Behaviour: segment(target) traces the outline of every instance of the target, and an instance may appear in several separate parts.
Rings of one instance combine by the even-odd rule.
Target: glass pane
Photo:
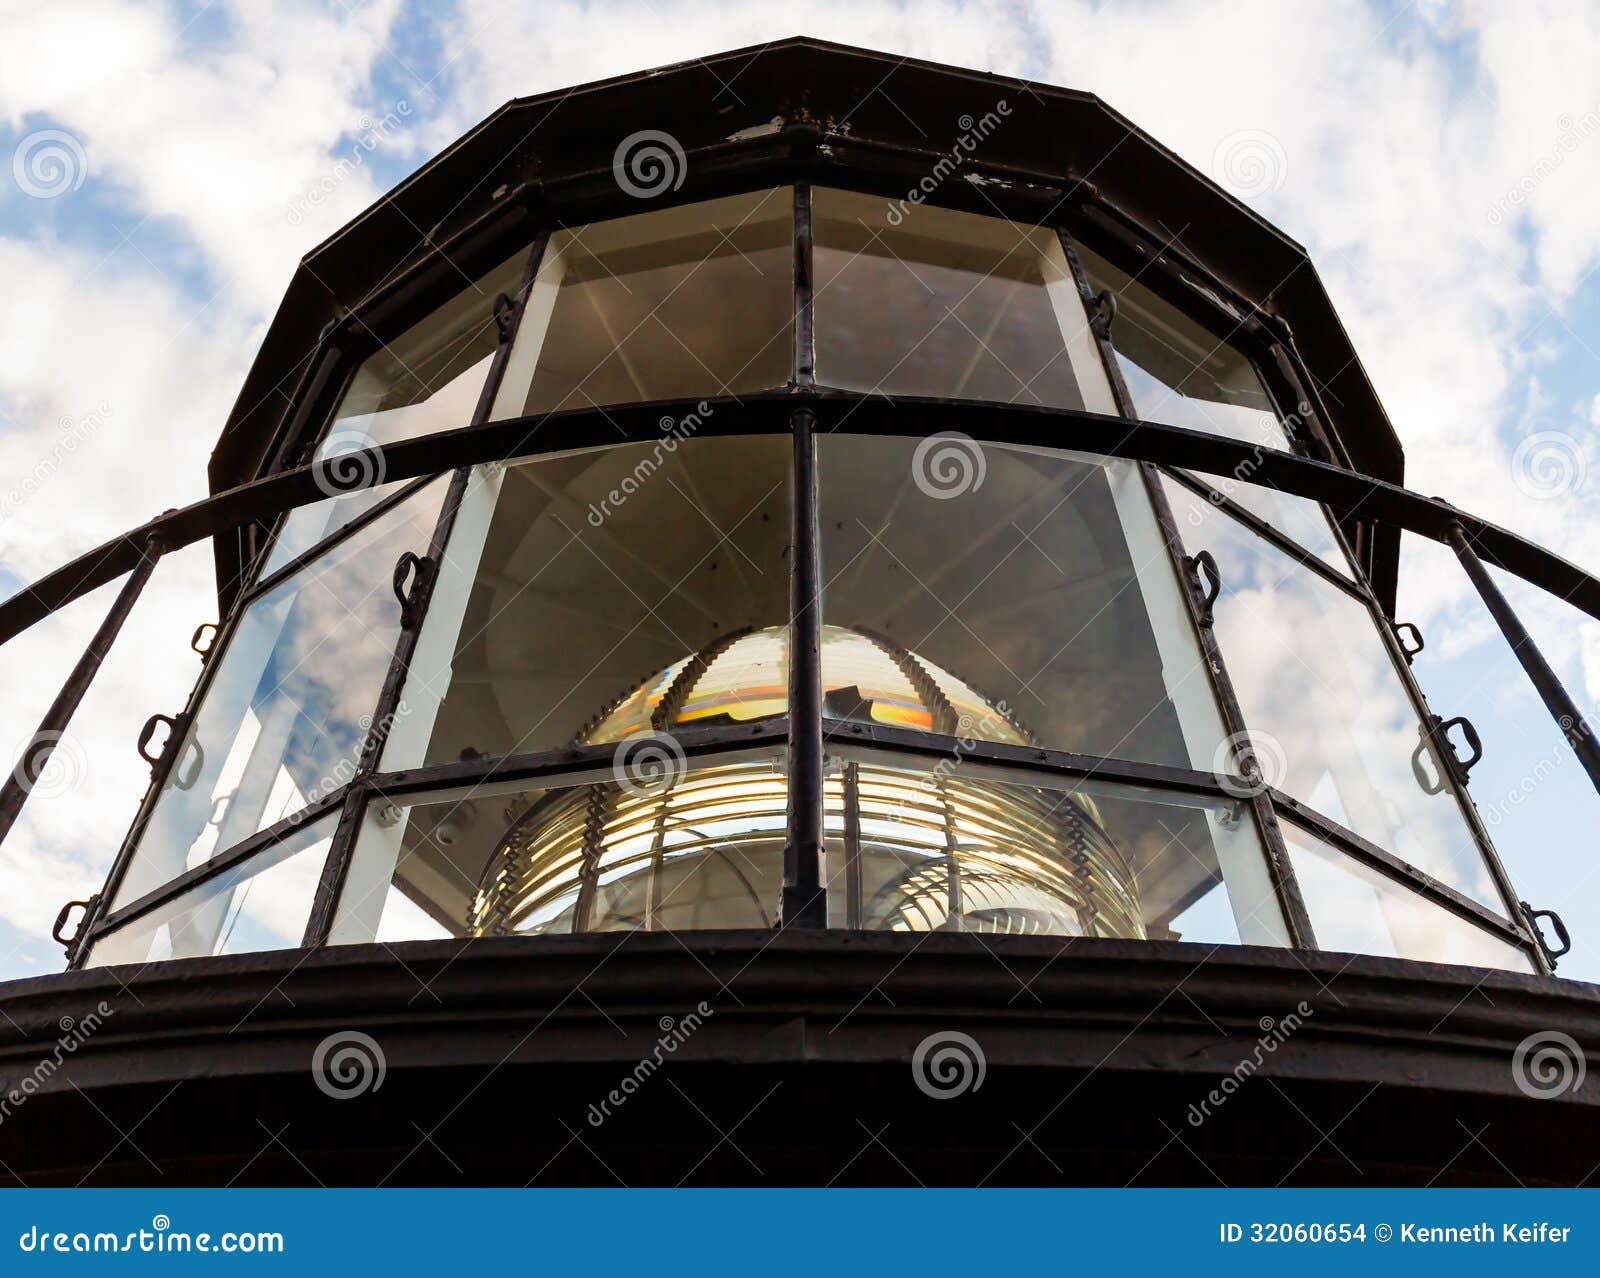
[[[1215,632],[1268,780],[1335,821],[1493,909],[1505,908],[1442,766],[1366,607],[1174,482],[1164,480],[1183,537],[1191,552],[1210,551],[1224,586],[1215,606]]]
[[[249,605],[216,668],[114,901],[117,907],[128,904],[184,871],[307,805],[350,779],[399,635],[399,607],[391,586],[392,568],[403,551],[426,552],[446,487],[438,480]]]
[[[893,931],[961,931],[1284,945],[1288,940],[1247,801],[1155,792],[1130,786],[1035,777],[1026,771],[968,765],[928,767],[884,751],[844,751],[846,770],[827,783],[827,876],[831,925]],[[856,797],[860,851],[852,861],[844,810],[851,789]]]
[[[781,713],[786,676],[781,673],[782,631],[788,616],[788,437],[687,439],[671,433],[658,443],[589,450],[476,473],[461,506],[450,545],[384,760],[386,769],[602,741],[680,724],[701,727]]]
[[[662,931],[700,929],[767,929],[777,925],[782,885],[787,785],[776,753],[689,769],[659,740],[619,753],[616,777],[600,783],[533,790],[483,784],[442,799],[399,807],[375,798],[364,821],[331,936],[332,944],[404,940],[444,936],[548,935],[582,931]],[[645,752],[654,748],[665,769],[653,771]]]
[[[620,403],[730,395],[785,385],[791,378],[793,293],[792,189],[781,188],[567,229],[550,238],[495,408],[496,418]]]
[[[1320,949],[1529,972],[1536,971],[1527,953],[1407,889],[1400,883],[1333,848],[1293,823],[1282,821],[1282,830]]]
[[[955,397],[1084,409],[1085,398],[1074,370],[1074,356],[1095,358],[1077,289],[1055,232],[1002,219],[919,205],[902,213],[895,202],[880,197],[826,189],[814,190],[814,295],[818,382],[829,387],[886,394]]]
[[[818,440],[826,707],[829,716],[1209,770],[1228,765],[1218,754],[1226,737],[1174,572],[1136,465],[939,435],[926,440],[830,435]]]
[[[409,481],[400,481],[395,483],[321,500],[288,512],[256,579],[262,581],[331,536],[381,501],[404,488]]]
[[[95,944],[86,965],[92,967],[300,947],[337,821],[336,812],[301,828],[277,844],[107,935]]]
[[[1249,359],[1207,328],[1083,245],[1074,244],[1094,291],[1109,290],[1117,297],[1117,313],[1111,328],[1112,343],[1138,418],[1214,434],[1275,449],[1288,449],[1288,442],[1270,396]]]
[[[1200,479],[1222,496],[1228,498],[1347,577],[1353,577],[1350,563],[1339,543],[1328,515],[1319,504],[1272,488],[1219,476],[1201,475]]]
[[[1467,715],[1482,736],[1485,757],[1471,771],[1469,791],[1517,894],[1537,906],[1555,908],[1568,926],[1575,948],[1559,960],[1562,978],[1600,981],[1600,878],[1594,877],[1589,840],[1577,832],[1600,828],[1600,797],[1450,549],[1429,539],[1407,535],[1402,540],[1398,617],[1419,623],[1428,642],[1411,667],[1437,710],[1446,716]],[[1489,570],[1594,729],[1597,722],[1587,690],[1584,654],[1593,638],[1583,633],[1595,623],[1567,603],[1497,569]]]
[[[356,369],[313,456],[321,464],[328,499],[292,510],[285,518],[261,576],[278,569],[372,507],[396,486],[359,486],[383,480],[383,469],[352,455],[364,449],[470,425],[499,338],[492,307],[498,294],[514,295],[522,282],[528,249],[520,249],[445,304],[367,357]]]

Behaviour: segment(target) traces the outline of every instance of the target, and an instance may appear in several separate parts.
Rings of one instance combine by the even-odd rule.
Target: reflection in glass
[[[826,435],[818,440],[823,613],[828,626],[868,636],[885,654],[862,678],[883,686],[869,718],[893,723],[892,708],[936,668],[942,688],[922,713],[949,713],[942,729],[1056,749],[1211,770],[1225,735],[1174,572],[1137,466],[1039,449],[951,440]],[[944,488],[935,480],[942,464],[967,467],[965,483]],[[832,716],[856,719],[840,693],[833,694]],[[882,684],[898,669],[901,687]]]
[[[446,486],[438,480],[249,605],[217,663],[194,722],[182,741],[114,902],[120,907],[312,802],[350,779],[399,635],[399,606],[391,587],[392,568],[402,552],[426,553]]]
[[[931,769],[884,752],[846,751],[825,784],[826,875],[830,926],[893,931],[951,931],[1285,945],[1285,931],[1246,804],[1097,783],[1021,783],[1024,773],[994,774],[978,768]],[[779,919],[787,789],[780,755],[760,756],[585,785],[531,791],[490,784],[410,807],[375,804],[364,825],[332,937],[336,943],[432,937],[776,927]]]
[[[1141,419],[1196,430],[1276,449],[1288,449],[1288,442],[1269,393],[1248,357],[1220,337],[1088,248],[1073,245],[1095,292],[1109,290],[1117,299],[1117,312],[1110,331],[1118,365],[1132,398],[1135,415]]]
[[[331,814],[298,829],[268,849],[145,914],[96,942],[86,965],[92,967],[300,947],[338,816]]]
[[[1261,485],[1202,475],[1200,479],[1222,496],[1230,499],[1245,510],[1347,577],[1353,577],[1349,561],[1338,541],[1326,511],[1315,502]]]
[[[1289,821],[1283,821],[1282,830],[1320,949],[1529,972],[1536,971],[1527,953],[1416,894],[1394,880],[1344,854]]]
[[[528,250],[522,248],[445,304],[370,355],[357,367],[313,455],[325,465],[329,492],[353,488],[360,481],[383,477],[367,458],[350,456],[364,449],[470,425],[499,338],[492,311],[498,295],[514,296],[521,283]],[[353,490],[294,510],[285,517],[262,575],[278,569],[369,509],[395,486]]]
[[[929,767],[885,752],[845,750],[842,773],[826,789],[829,925],[893,931],[940,930],[1280,945],[1288,941],[1247,803],[1091,781],[1036,779],[1027,771],[967,765]]]
[[[1258,752],[1271,780],[1300,801],[1494,910],[1505,908],[1438,755],[1426,734],[1369,612],[1360,603],[1176,483],[1164,480],[1185,544],[1193,554],[1207,550],[1216,561],[1224,588],[1215,605],[1215,631],[1249,729],[1266,744]]]
[[[648,400],[715,397],[783,386],[790,380],[792,365],[792,189],[780,188],[557,231],[545,251],[495,407],[495,418]]]
[[[740,659],[725,650],[740,638],[787,622],[788,439],[779,437],[682,438],[670,433],[661,442],[590,450],[475,472],[460,509],[404,694],[407,715],[388,739],[385,768],[534,750],[593,740],[601,720],[633,712],[654,716],[684,661],[722,657],[702,698],[684,708],[695,726],[758,716],[773,690],[737,684],[709,694]]]
[[[375,801],[363,825],[330,939],[334,944],[447,936],[546,935],[569,932],[768,928],[776,926],[782,887],[786,784],[776,756],[721,766],[651,770],[641,754],[623,780],[542,791],[480,786],[440,801],[403,807]]]
[[[901,216],[890,201],[878,197],[819,188],[813,192],[814,290],[818,382],[829,387],[894,395],[955,397],[1083,409],[1086,403],[1075,364],[1096,358],[1074,281],[1056,233],[1052,230],[928,206],[917,206]]]

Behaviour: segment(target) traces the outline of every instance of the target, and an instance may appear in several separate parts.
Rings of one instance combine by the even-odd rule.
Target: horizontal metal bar
[[[447,791],[467,785],[535,783],[564,775],[610,768],[628,742],[569,746],[484,759],[475,759],[376,774],[368,782],[372,791],[392,800],[415,799],[419,795]],[[787,739],[787,716],[775,716],[728,728],[681,729],[669,733],[687,760],[729,751],[785,746]],[[588,784],[577,779],[573,784]]]
[[[405,440],[380,448],[388,480],[402,480],[495,460],[513,460],[566,450],[659,438],[659,418],[706,406],[700,436],[787,432],[788,414],[799,400],[813,407],[820,435],[841,428],[850,433],[915,437],[954,429],[988,442],[1060,448],[1227,475],[1246,462],[1262,484],[1445,543],[1451,525],[1459,521],[1483,559],[1567,600],[1588,615],[1600,620],[1600,580],[1551,551],[1436,498],[1429,498],[1381,480],[1293,454],[1173,426],[1060,408],[789,388],[751,395],[591,408],[516,418]],[[134,568],[142,546],[155,534],[175,549],[324,496],[308,465],[242,485],[167,514],[115,538],[0,603],[0,644],[71,601]]]
[[[87,938],[90,942],[138,918],[248,860],[336,809],[343,803],[346,787],[340,787],[300,810],[259,831],[205,862],[186,871],[121,908],[101,915],[93,924]]]
[[[1508,920],[1471,898],[1277,789],[1273,788],[1268,791],[1273,803],[1282,813],[1340,851],[1462,918],[1523,949],[1531,949],[1534,941],[1515,916]]]
[[[1201,795],[1235,803],[1253,787],[1246,778],[1113,757],[1094,756],[1033,746],[1019,746],[967,737],[951,737],[878,723],[825,719],[823,723],[825,744],[880,747],[923,757],[949,759],[953,754],[962,763],[985,764],[1028,770],[1064,779],[1094,781],[1190,795]]]

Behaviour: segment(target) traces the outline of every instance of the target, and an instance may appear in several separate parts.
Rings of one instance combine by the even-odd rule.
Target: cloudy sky
[[[1600,8],[1549,0],[1490,3],[1174,3],[1164,0],[1027,3],[603,2],[212,0],[190,3],[0,0],[0,520],[0,596],[129,525],[205,494],[205,459],[298,257],[507,98],[800,33],[1093,91],[1307,245],[1408,449],[1410,485],[1490,516],[1600,572],[1600,353]],[[192,550],[165,563],[54,770],[0,856],[0,978],[49,971],[61,961],[47,931],[59,904],[99,886],[146,778],[132,740],[152,710],[176,711],[197,671],[187,637],[214,609],[206,553]],[[1438,711],[1473,715],[1490,746],[1473,788],[1522,889],[1600,934],[1600,850],[1589,846],[1600,807],[1451,566],[1422,551],[1409,558],[1399,615],[1422,622],[1431,647],[1417,668]],[[7,646],[0,672],[0,748],[14,757],[110,599],[103,591]],[[1600,626],[1520,592],[1549,651],[1586,707],[1600,700]],[[1583,946],[1564,973],[1600,979]]]

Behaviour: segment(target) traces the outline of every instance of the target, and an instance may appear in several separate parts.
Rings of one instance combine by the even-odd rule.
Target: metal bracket
[[[187,714],[175,717],[157,713],[151,716],[143,725],[136,744],[137,753],[151,766],[152,774],[159,768],[168,750],[172,749],[187,733],[189,722]],[[175,787],[182,790],[190,789],[198,779],[205,762],[205,750],[198,740],[189,742],[193,761],[186,770],[180,765],[174,772],[172,778]],[[149,748],[157,727],[161,722],[168,725],[168,737],[160,751],[152,753]]]
[[[136,743],[136,751],[154,770],[159,765],[167,747],[154,754],[148,750],[158,724],[167,723],[169,730],[167,746],[176,738],[179,728],[178,720],[170,716],[158,713],[150,716],[143,725]]]
[[[412,629],[418,620],[417,614],[424,583],[433,570],[434,564],[430,558],[406,551],[397,560],[394,568],[392,581],[393,591],[401,609],[401,622],[404,629]],[[411,584],[407,587],[407,577],[411,577]]]
[[[212,622],[204,622],[194,632],[191,638],[191,648],[204,659],[209,656],[214,647],[219,628],[217,624]],[[200,642],[202,637],[209,629],[211,633],[209,641],[202,647]]]
[[[101,894],[97,893],[85,900],[71,900],[61,907],[52,927],[51,934],[53,940],[62,945],[70,958],[83,936],[83,925],[92,915],[100,899]],[[84,912],[83,917],[78,928],[71,937],[62,935],[72,912],[76,907],[82,907]]]
[[[492,309],[492,316],[500,342],[504,342],[510,337],[515,307],[513,299],[507,293],[500,293],[495,298]]]
[[[1552,969],[1554,969],[1559,958],[1569,953],[1572,948],[1570,933],[1560,916],[1553,910],[1546,909],[1536,910],[1527,901],[1518,901],[1531,930]],[[1540,918],[1548,919],[1556,933],[1561,945],[1561,949],[1552,949],[1546,941],[1538,922]]]
[[[1423,766],[1423,757],[1430,743],[1434,744],[1443,767],[1450,767],[1462,785],[1466,783],[1471,770],[1483,757],[1483,744],[1475,727],[1464,715],[1445,720],[1434,714],[1430,725],[1419,726],[1420,740],[1412,755],[1411,764],[1414,776],[1420,788],[1427,794],[1440,794],[1446,789],[1447,779],[1442,773],[1437,779],[1429,778]],[[1459,726],[1472,752],[1466,760],[1460,757],[1448,735],[1449,729]]]
[[[1184,559],[1184,564],[1192,581],[1192,587],[1199,596],[1199,619],[1201,625],[1208,628],[1213,624],[1215,603],[1221,592],[1222,581],[1216,561],[1209,551],[1202,550],[1195,555]]]
[[[1109,340],[1111,326],[1117,315],[1118,305],[1116,295],[1108,289],[1103,289],[1095,296],[1093,308],[1088,317],[1089,328],[1100,338]]]
[[[1419,627],[1413,622],[1390,622],[1391,629],[1409,666],[1415,657],[1425,649],[1425,642]],[[1408,631],[1415,643],[1407,643],[1404,637]]]

